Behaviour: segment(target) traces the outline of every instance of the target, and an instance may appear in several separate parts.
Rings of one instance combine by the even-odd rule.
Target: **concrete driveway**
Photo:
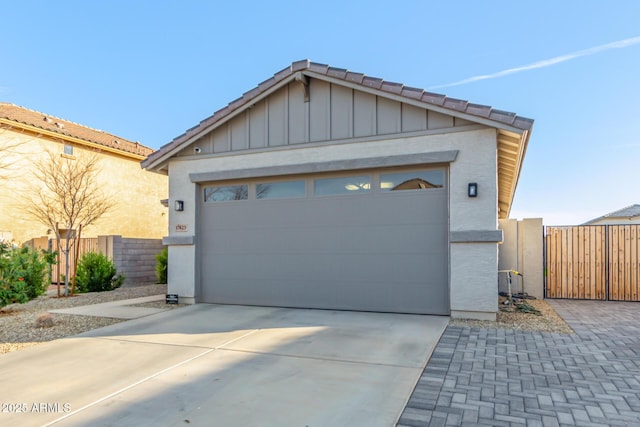
[[[447,317],[214,305],[201,304],[153,315],[0,356],[0,403],[0,425],[135,426],[213,425],[218,426],[393,426],[398,419],[448,321]]]

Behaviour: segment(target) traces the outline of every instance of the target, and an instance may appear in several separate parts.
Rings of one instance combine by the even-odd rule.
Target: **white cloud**
[[[523,66],[503,70],[492,74],[480,75],[447,84],[432,86],[427,89],[431,90],[462,85],[484,80],[497,78],[517,73],[551,66],[577,58],[596,54],[604,51],[629,47],[640,43],[640,36],[638,36],[586,49],[544,60],[539,61]]]

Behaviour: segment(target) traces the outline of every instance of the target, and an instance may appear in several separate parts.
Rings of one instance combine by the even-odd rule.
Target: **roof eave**
[[[499,208],[498,217],[501,219],[509,218],[519,179],[521,172],[522,166],[530,138],[531,130],[522,130],[517,154],[514,159],[515,161],[515,165],[510,172],[511,177],[506,177],[502,176],[501,171],[500,158],[498,160],[498,208]],[[500,145],[498,148],[498,155],[500,156]],[[510,184],[506,181],[506,180],[510,180]],[[503,195],[506,191],[506,197]],[[506,186],[509,188],[502,188]]]
[[[128,157],[139,161],[145,159],[145,155],[142,155],[114,148],[98,143],[55,132],[27,124],[8,119],[0,118],[0,124],[4,124],[11,127],[25,130],[50,137],[86,146],[113,153],[124,157]]]
[[[507,123],[482,117],[439,105],[416,98],[408,97],[401,92],[395,93],[374,87],[368,87],[361,83],[353,82],[323,74],[319,74],[309,70],[301,71],[304,75],[347,87],[374,95],[383,97],[400,102],[422,108],[471,121],[491,127],[507,131],[521,133],[532,128],[533,120],[517,116],[513,120],[522,124],[522,127],[515,126]],[[528,124],[525,128],[525,123]]]

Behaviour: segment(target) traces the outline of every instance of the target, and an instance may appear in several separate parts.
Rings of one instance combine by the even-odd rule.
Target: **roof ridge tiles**
[[[291,64],[290,68],[292,72],[299,71],[305,69],[309,69],[310,67],[311,61],[308,59],[304,59],[302,60],[296,61]]]
[[[364,76],[362,83],[365,86],[377,89],[381,88],[384,82],[382,79],[368,76]]]
[[[365,76],[363,73],[357,73],[349,71],[347,71],[345,78],[345,80],[356,83],[361,84]]]
[[[443,106],[446,108],[450,108],[459,111],[466,111],[469,103],[469,101],[455,98],[452,98],[446,97]]]
[[[345,79],[348,71],[347,69],[334,67],[329,67],[327,71],[327,75],[331,77],[333,77],[341,79]]]
[[[384,91],[396,94],[401,94],[402,91],[404,87],[405,86],[401,83],[394,82],[388,81],[383,80],[381,89]]]
[[[405,86],[404,86],[402,90],[402,91],[401,95],[409,98],[413,98],[419,100],[421,99],[423,94],[425,91],[422,89],[413,87]]]
[[[317,72],[326,75],[330,67],[326,64],[317,63],[313,62],[310,62],[309,65],[308,69],[311,71]]]
[[[490,119],[504,123],[508,124],[512,124],[515,120],[517,116],[515,113],[496,109],[492,109],[491,113],[489,117]]]
[[[422,101],[436,105],[440,105],[440,106],[444,104],[446,99],[447,99],[446,95],[434,93],[426,91],[424,91],[421,97]]]

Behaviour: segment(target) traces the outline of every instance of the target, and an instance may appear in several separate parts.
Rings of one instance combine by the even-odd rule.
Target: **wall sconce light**
[[[476,183],[469,183],[468,186],[468,197],[477,197],[478,193],[478,184]]]
[[[184,202],[181,200],[176,200],[174,203],[174,207],[175,211],[183,211],[184,209]]]

